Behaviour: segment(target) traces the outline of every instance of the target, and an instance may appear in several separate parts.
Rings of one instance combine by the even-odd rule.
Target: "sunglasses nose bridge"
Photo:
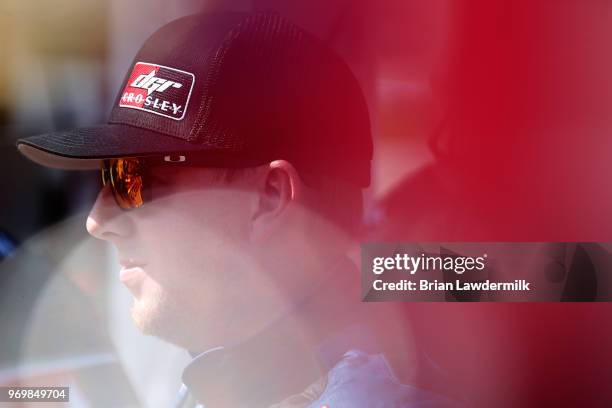
[[[101,169],[101,175],[102,187],[106,187],[109,184],[110,180],[110,176],[109,169],[105,166],[104,165]]]

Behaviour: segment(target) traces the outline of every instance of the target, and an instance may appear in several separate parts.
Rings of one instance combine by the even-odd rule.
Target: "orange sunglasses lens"
[[[144,166],[142,160],[135,158],[121,158],[119,159],[112,159],[108,160],[102,170],[102,177],[103,185],[110,183],[117,204],[123,209],[131,209],[141,207],[144,203],[143,195],[144,179]]]

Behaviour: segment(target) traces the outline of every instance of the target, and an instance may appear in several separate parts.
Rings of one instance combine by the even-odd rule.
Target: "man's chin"
[[[140,300],[134,298],[134,303],[131,309],[131,313],[132,319],[137,328],[144,334],[147,335],[158,336],[156,326],[160,326],[160,323],[155,321],[161,319],[161,316],[155,316],[160,313],[156,313],[155,308],[150,305],[146,305]]]
[[[181,323],[184,319],[179,315],[172,313],[175,309],[166,304],[158,302],[149,303],[145,302],[141,299],[135,299],[131,310],[131,314],[133,321],[136,326],[144,335],[153,336],[182,348],[189,349],[194,346],[195,337],[191,327],[185,327]]]

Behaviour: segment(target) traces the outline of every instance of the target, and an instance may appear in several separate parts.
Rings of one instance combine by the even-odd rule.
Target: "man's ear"
[[[261,239],[267,237],[286,213],[288,207],[301,196],[302,186],[301,180],[292,164],[284,160],[277,160],[268,164],[258,186],[256,201],[251,221],[251,229],[253,239]]]

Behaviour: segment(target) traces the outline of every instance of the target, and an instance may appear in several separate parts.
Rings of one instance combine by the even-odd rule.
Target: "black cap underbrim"
[[[19,139],[17,145],[19,151],[32,161],[44,166],[63,169],[78,170],[86,170],[99,169],[102,160],[112,158],[121,157],[144,156],[199,151],[205,150],[201,145],[190,143],[182,139],[127,125],[117,124],[103,125],[62,131]]]

